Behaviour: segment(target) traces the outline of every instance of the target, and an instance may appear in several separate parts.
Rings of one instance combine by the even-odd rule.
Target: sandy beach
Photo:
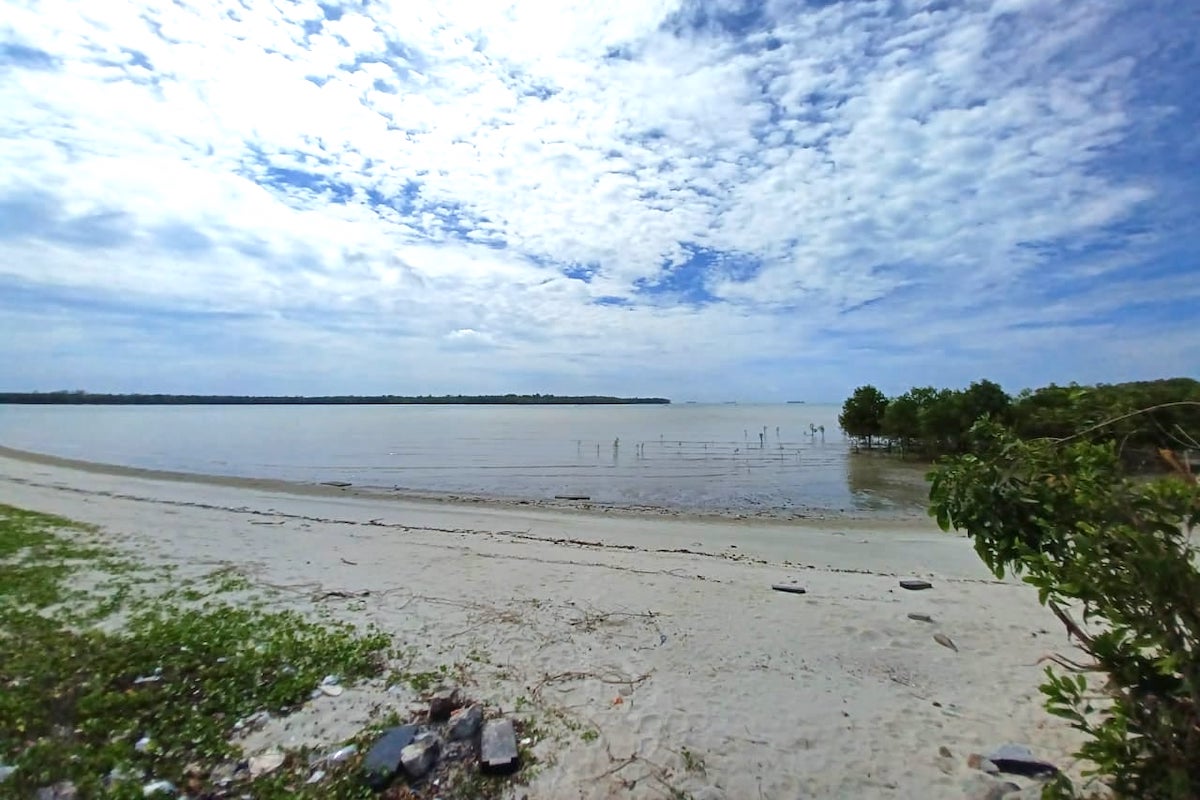
[[[0,502],[96,524],[112,544],[152,564],[177,564],[180,581],[228,565],[275,592],[280,605],[380,626],[410,648],[412,669],[450,668],[457,681],[492,707],[538,721],[540,768],[526,790],[529,798],[690,797],[697,798],[962,798],[968,754],[1016,741],[1072,774],[1076,733],[1041,709],[1039,656],[1070,649],[1061,628],[1027,585],[992,580],[964,537],[941,533],[927,520],[746,520],[604,513],[498,503],[461,503],[358,493],[342,488],[235,479],[206,479],[86,465],[0,452]],[[252,736],[245,747],[335,745],[381,708],[404,706],[416,696],[378,682],[320,699]],[[928,591],[906,592],[897,581],[912,576],[933,583]],[[777,583],[798,583],[808,591],[802,596],[771,591]],[[934,641],[935,632],[950,637],[958,652]],[[933,623],[911,620],[909,613],[927,614]]]

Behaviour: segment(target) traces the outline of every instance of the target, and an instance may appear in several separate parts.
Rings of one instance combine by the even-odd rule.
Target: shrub
[[[1037,589],[1039,601],[1058,616],[1089,660],[1083,664],[1057,655],[1051,659],[1067,672],[1049,669],[1042,689],[1049,712],[1064,718],[1088,736],[1078,755],[1094,764],[1094,773],[1120,797],[1142,800],[1189,800],[1200,797],[1200,577],[1189,535],[1200,517],[1200,490],[1194,476],[1169,453],[1163,454],[1175,468],[1173,476],[1149,482],[1124,473],[1115,445],[1044,440],[1022,441],[995,423],[981,422],[971,429],[973,453],[948,460],[931,474],[930,511],[943,529],[961,528],[973,539],[976,551],[997,578],[1012,571]],[[1082,625],[1071,614],[1082,613]]]

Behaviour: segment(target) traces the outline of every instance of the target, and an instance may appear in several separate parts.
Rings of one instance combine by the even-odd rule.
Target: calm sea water
[[[678,405],[660,406],[0,406],[0,444],[65,457],[148,468],[248,477],[268,477],[309,482],[343,480],[359,485],[522,499],[545,499],[560,495],[586,495],[596,502],[695,510],[896,512],[918,510],[925,495],[914,466],[854,454],[836,426],[836,405]]]

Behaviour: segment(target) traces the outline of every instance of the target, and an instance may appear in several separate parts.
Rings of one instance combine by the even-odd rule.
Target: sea
[[[262,477],[309,483],[346,482],[358,486],[426,493],[530,501],[581,498],[595,504],[680,511],[793,515],[836,513],[889,516],[920,513],[926,495],[921,466],[878,455],[857,453],[837,425],[838,405],[789,404],[552,405],[136,406],[0,406],[0,445],[73,459],[153,469],[239,477]]]

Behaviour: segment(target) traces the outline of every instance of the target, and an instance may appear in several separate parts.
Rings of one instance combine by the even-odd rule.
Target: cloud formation
[[[487,3],[462,0],[81,3],[74,0],[5,0],[0,43],[0,315],[4,388],[270,392],[458,392],[525,391],[651,393],[697,399],[806,397],[837,400],[854,384],[872,380],[891,390],[995,377],[1013,389],[1050,380],[1115,380],[1199,371],[1196,213],[1200,197],[1197,96],[1186,75],[1198,73],[1200,20],[1188,0],[743,2],[724,0]]]

